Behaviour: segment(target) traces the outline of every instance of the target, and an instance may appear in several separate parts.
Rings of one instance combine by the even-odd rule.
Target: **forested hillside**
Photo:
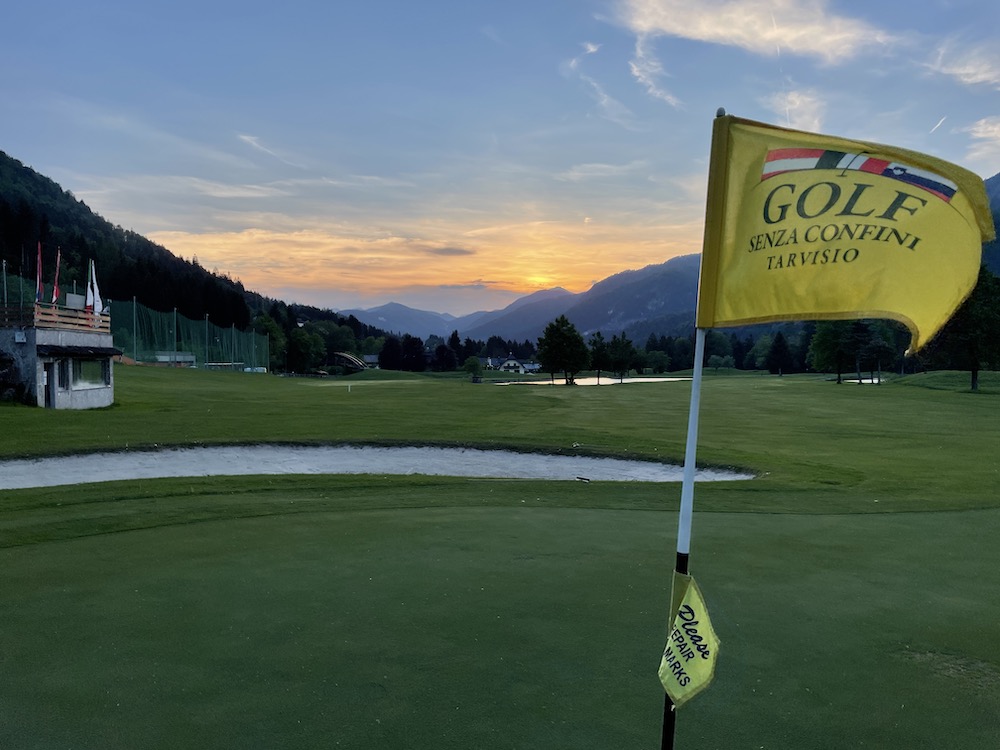
[[[60,286],[63,291],[84,290],[89,259],[95,260],[102,295],[107,299],[132,300],[162,313],[176,309],[178,314],[197,321],[207,316],[215,325],[243,330],[251,326],[271,337],[272,369],[307,369],[325,364],[329,345],[337,347],[331,351],[361,352],[367,337],[369,347],[381,345],[382,330],[330,311],[268,299],[245,289],[239,280],[207,270],[194,261],[185,260],[139,234],[105,220],[56,183],[0,151],[0,259],[5,260],[9,273],[35,279],[37,247],[41,242],[44,284],[53,284],[57,251],[61,253]]]
[[[135,298],[142,304],[160,311],[177,309],[178,313],[193,319],[203,318],[206,314],[218,325],[246,328],[251,322],[251,311],[240,282],[207,271],[196,263],[179,258],[141,235],[108,222],[54,182],[0,151],[0,257],[6,261],[10,270],[27,278],[35,278],[36,250],[40,241],[43,255],[43,280],[50,285],[54,272],[57,249],[61,250],[60,285],[63,290],[71,290],[75,281],[80,290],[84,288],[89,258],[95,260],[102,292],[108,298],[123,300]]]

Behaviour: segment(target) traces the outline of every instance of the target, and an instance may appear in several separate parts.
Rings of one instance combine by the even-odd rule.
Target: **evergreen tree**
[[[673,351],[668,353],[671,363],[670,367],[671,371],[675,371],[692,369],[694,365],[694,344],[686,337],[677,337],[672,340],[671,347]]]
[[[403,351],[401,341],[395,336],[387,336],[378,356],[378,364],[381,369],[390,370],[403,370]]]
[[[432,368],[438,372],[447,372],[456,370],[458,361],[452,348],[443,343],[436,347],[432,364]]]
[[[838,384],[842,382],[842,374],[854,357],[852,326],[850,321],[821,321],[816,324],[816,329],[811,341],[807,357],[809,365],[818,372],[836,372]]]
[[[706,332],[705,353],[706,361],[709,356],[718,355],[721,357],[732,356],[733,352],[730,337],[720,331],[714,330],[710,330]]]
[[[448,339],[447,344],[454,354],[456,361],[464,361],[466,357],[464,348],[458,333],[457,329],[452,331]]]
[[[543,370],[550,373],[553,377],[556,372],[563,372],[567,386],[573,384],[575,375],[587,367],[589,360],[589,352],[582,336],[564,314],[560,315],[557,319],[547,325],[538,341],[537,355]]]
[[[1000,366],[1000,279],[982,265],[976,287],[972,293],[929,345],[927,359],[934,363],[944,363],[953,368],[960,368],[970,371],[970,389],[977,392],[979,384],[979,372],[983,367]]]
[[[589,343],[590,351],[590,368],[597,371],[597,381],[600,385],[600,380],[601,372],[610,366],[610,362],[608,346],[601,332],[597,331],[592,336]]]
[[[770,373],[781,375],[792,370],[793,364],[792,354],[787,341],[783,333],[779,331],[774,337],[766,357],[766,366]]]
[[[423,372],[426,368],[426,361],[424,355],[424,345],[422,339],[413,336],[409,334],[404,334],[401,342],[402,354],[402,369],[414,372]]]
[[[743,364],[743,369],[752,370],[764,369],[767,365],[767,355],[771,347],[773,340],[771,336],[767,334],[762,334],[756,341],[745,356]]]
[[[627,375],[632,366],[635,353],[632,343],[623,332],[620,336],[614,335],[608,346],[608,354],[612,371],[620,376],[621,381]]]

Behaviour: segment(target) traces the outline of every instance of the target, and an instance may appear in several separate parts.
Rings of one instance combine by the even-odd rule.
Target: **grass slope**
[[[679,488],[671,485],[481,480],[377,476],[220,477],[108,483],[0,493],[0,607],[4,613],[0,721],[0,746],[140,748],[206,747],[657,747],[662,699],[655,672],[663,641]],[[879,387],[836,385],[811,378],[705,378],[699,455],[708,463],[751,468],[760,480],[697,487],[692,562],[723,644],[717,682],[679,715],[678,746],[714,748],[982,748],[1000,746],[1000,640],[994,637],[1000,577],[996,396],[964,393],[958,379],[919,376]],[[321,381],[117,367],[118,405],[108,410],[75,413],[0,406],[6,431],[0,452],[5,457],[170,444],[258,442],[474,445],[666,459],[682,454],[689,386],[676,383],[589,388],[478,385],[444,378]]]

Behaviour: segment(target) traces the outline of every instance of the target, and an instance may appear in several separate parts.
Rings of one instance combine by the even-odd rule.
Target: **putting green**
[[[0,686],[0,747],[203,748],[294,747],[298,748],[657,747],[663,698],[655,673],[665,638],[665,612],[676,520],[673,512],[529,507],[452,507],[303,513],[179,524],[0,549],[4,596],[4,677]],[[997,569],[1000,511],[822,516],[697,513],[692,562],[723,643],[716,683],[679,714],[678,746],[710,748],[995,748],[1000,734],[1000,644],[992,632],[1000,604],[979,582]]]

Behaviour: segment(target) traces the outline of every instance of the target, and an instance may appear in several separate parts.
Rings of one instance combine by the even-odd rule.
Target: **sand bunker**
[[[598,385],[603,386],[636,383],[662,383],[685,382],[691,381],[691,377],[630,377],[620,378],[616,376],[605,375],[599,378],[593,376],[574,379],[574,385],[581,386],[593,386]],[[565,385],[565,379],[560,377],[548,380],[514,381],[500,382],[496,385],[538,385],[542,386],[555,385]]]
[[[188,448],[89,454],[31,459],[0,461],[0,490],[66,485],[93,482],[150,478],[231,475],[317,474],[434,475],[468,477],[611,481],[680,482],[682,477],[682,467],[642,461],[465,449],[423,447],[259,446],[243,446]],[[749,480],[752,475],[704,469],[696,473],[696,481]]]

